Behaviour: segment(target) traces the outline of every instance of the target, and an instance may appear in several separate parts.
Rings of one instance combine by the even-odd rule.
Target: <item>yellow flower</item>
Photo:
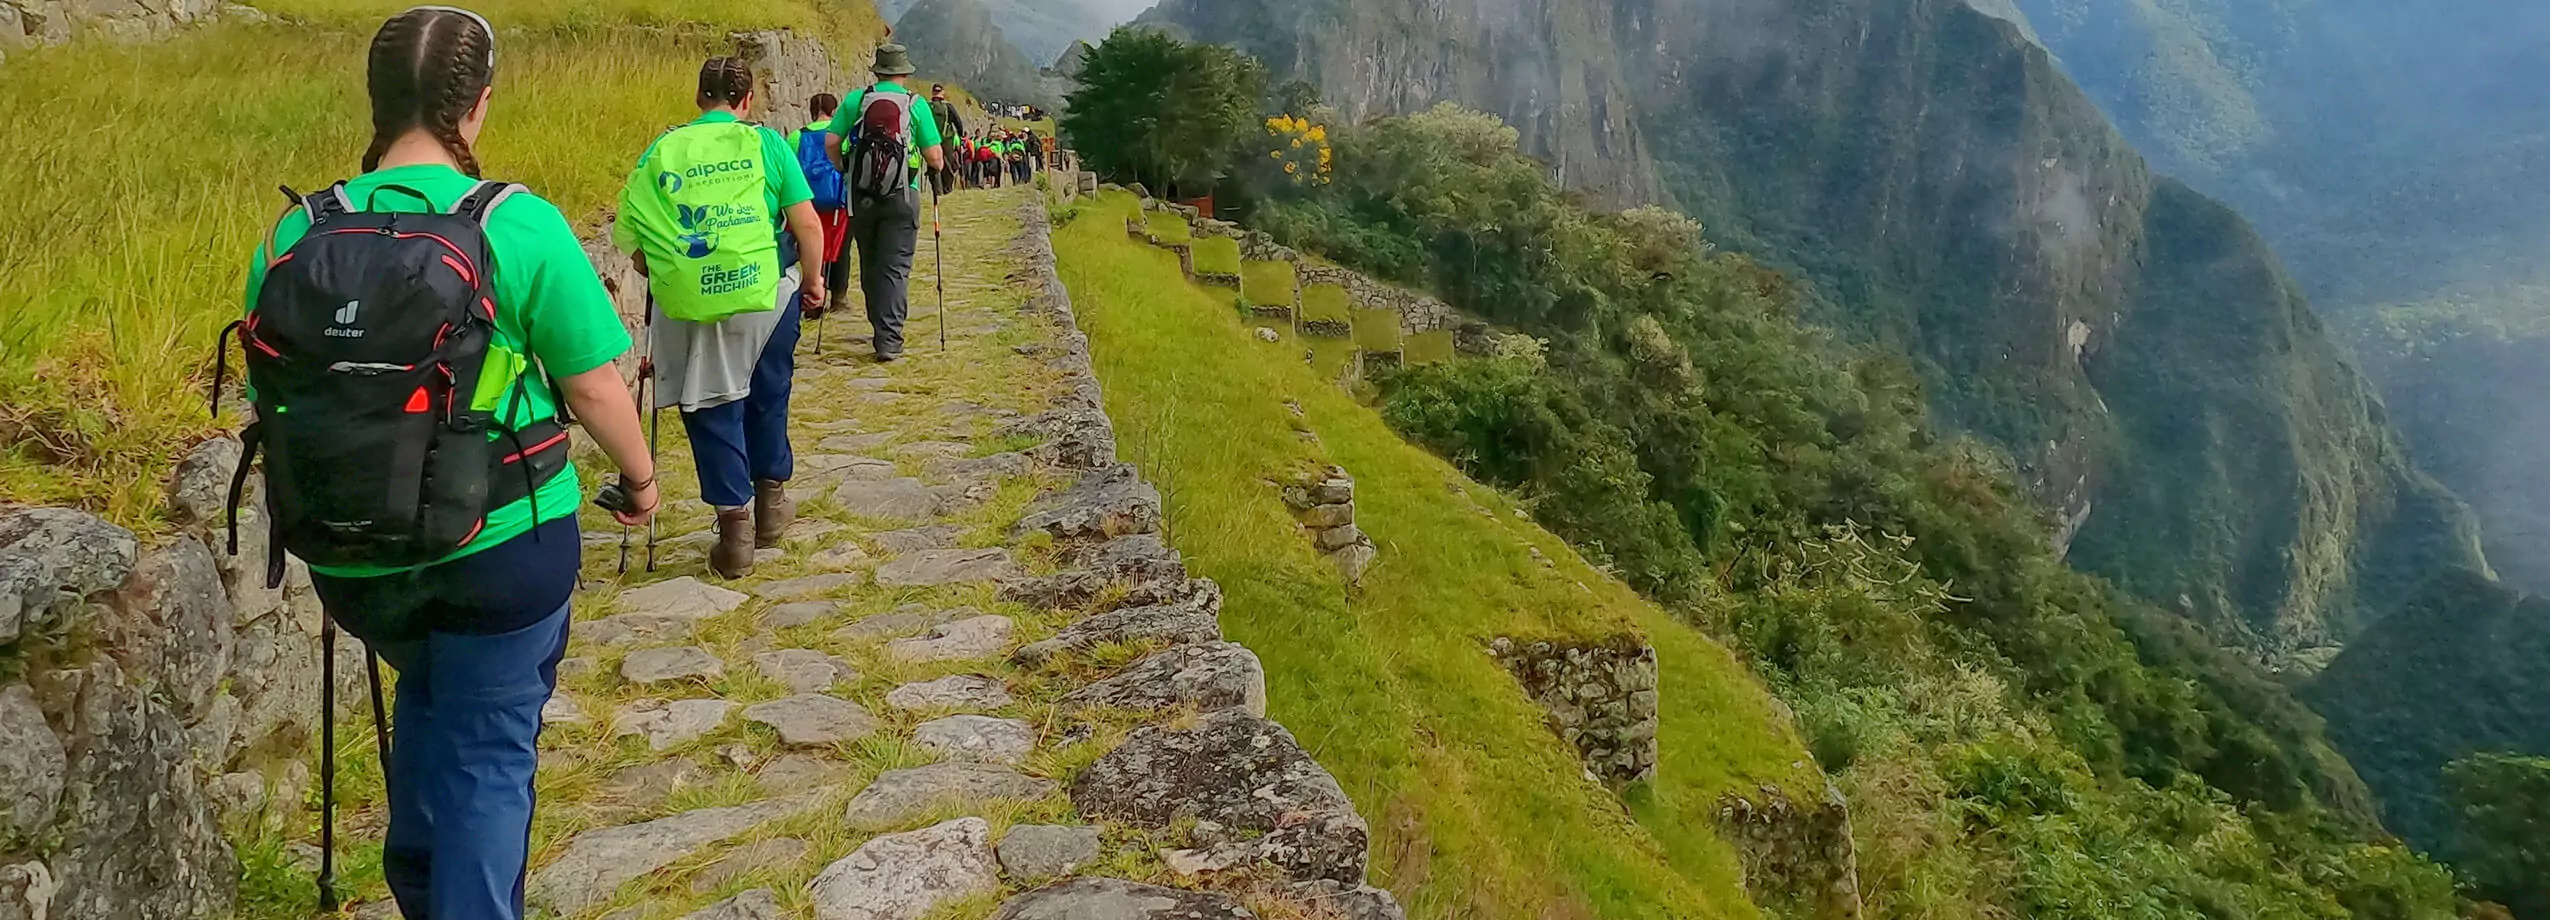
[[[1287,175],[1293,175],[1298,173],[1298,164],[1286,163],[1284,168]]]

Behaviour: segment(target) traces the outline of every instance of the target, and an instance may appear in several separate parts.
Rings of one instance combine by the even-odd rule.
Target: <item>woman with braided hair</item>
[[[356,176],[288,211],[256,254],[247,288],[254,349],[317,347],[313,341],[382,342],[422,317],[436,356],[446,356],[445,333],[471,341],[475,380],[438,378],[390,418],[493,418],[492,431],[473,422],[459,429],[486,445],[434,441],[441,454],[486,452],[486,510],[455,548],[423,565],[311,564],[312,580],[329,616],[397,669],[395,736],[385,763],[390,815],[382,870],[400,909],[411,920],[518,920],[522,915],[539,730],[567,641],[570,599],[581,562],[579,478],[565,458],[567,409],[620,471],[621,524],[644,524],[660,501],[636,408],[614,363],[632,343],[570,224],[555,206],[516,185],[482,182],[475,148],[489,111],[496,60],[495,33],[478,14],[448,7],[418,7],[386,20],[371,44],[367,72],[374,133]],[[281,509],[294,488],[330,495],[310,465],[325,443],[293,440],[292,420],[340,408],[386,365],[358,364],[337,376],[339,390],[278,395],[289,376],[261,376],[251,350],[270,495]],[[329,259],[367,268],[382,296],[317,304],[326,339],[284,340],[270,329],[300,293],[329,282],[305,266]],[[366,267],[362,252],[420,252],[430,276]],[[375,415],[350,415],[322,426],[318,440],[344,440]],[[471,316],[466,326],[430,325],[453,291]],[[334,228],[368,222],[383,228],[366,233]],[[374,455],[359,462],[377,468],[397,461]],[[447,455],[431,477],[455,475]]]
[[[788,419],[800,318],[820,316],[825,303],[824,235],[801,162],[779,132],[741,120],[755,97],[756,76],[739,58],[719,57],[704,62],[698,80],[699,118],[663,134],[644,152],[622,191],[612,240],[649,279],[652,366],[657,408],[678,407],[693,450],[703,500],[715,507],[717,538],[709,554],[710,569],[727,578],[741,578],[752,570],[757,547],[777,546],[794,517],[794,506],[784,487],[794,471]]]

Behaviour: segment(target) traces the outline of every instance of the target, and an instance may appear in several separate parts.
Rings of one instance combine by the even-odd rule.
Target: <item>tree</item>
[[[1260,63],[1225,47],[1183,43],[1157,30],[1127,26],[1118,29],[1089,55],[1059,127],[1086,162],[1110,182],[1141,182],[1159,194],[1173,186],[1206,187],[1219,178],[1238,142],[1261,132],[1256,109],[1266,79]]]
[[[2455,761],[2446,768],[2446,780],[2460,824],[2455,863],[2472,881],[2479,896],[2505,904],[2525,920],[2550,917],[2550,759],[2502,754],[2484,754]]]

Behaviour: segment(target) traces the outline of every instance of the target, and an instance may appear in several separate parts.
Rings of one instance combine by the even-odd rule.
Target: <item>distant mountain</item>
[[[2260,224],[2316,299],[2335,309],[2419,299],[2440,289],[2517,273],[2524,280],[2550,280],[2550,270],[2534,265],[2550,243],[2550,179],[2541,149],[2550,142],[2550,106],[2539,90],[2550,78],[2550,4],[2486,0],[1990,0],[2016,6],[2062,65],[2162,170],[2227,199]]]
[[[2465,0],[2014,0],[2018,15],[2160,169],[2235,204],[2260,226],[2381,387],[2421,463],[2475,506],[2499,572],[2524,591],[2550,592],[2550,488],[2541,487],[2539,447],[2550,442],[2550,404],[2535,387],[2550,374],[2550,242],[2550,59],[2550,3]]]
[[[989,8],[978,0],[920,0],[897,21],[895,37],[909,48],[922,77],[961,84],[983,101],[1034,105],[1046,108],[1056,107],[1061,99],[1047,89],[1038,67],[1009,39]]]
[[[1951,0],[1565,0],[1536,4],[1481,0],[1170,0],[1144,16],[1253,53],[1282,75],[1314,81],[1346,119],[1416,111],[1448,99],[1501,114],[1564,182],[1609,205],[1667,202],[1704,221],[1712,239],[1808,278],[1822,319],[1865,342],[1912,356],[1939,416],[2008,450],[2048,506],[2073,563],[2205,623],[2217,639],[2273,657],[2339,642],[2384,613],[2439,566],[2483,567],[2466,509],[2413,467],[2365,381],[2349,366],[2263,239],[2229,207],[2156,173],[2028,36],[2010,3]]]
[[[1075,41],[1101,42],[1115,26],[1132,19],[1151,5],[1152,0],[982,0],[993,21],[999,23],[1011,42],[1039,68],[1053,64]],[[898,38],[903,35],[900,19],[921,0],[878,0],[879,9],[888,20],[896,22]]]

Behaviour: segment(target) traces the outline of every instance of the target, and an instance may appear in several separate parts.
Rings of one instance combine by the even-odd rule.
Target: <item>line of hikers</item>
[[[395,737],[382,733],[390,815],[382,868],[401,913],[412,920],[518,920],[522,915],[541,709],[555,689],[583,552],[576,515],[585,491],[568,451],[569,424],[580,424],[618,475],[595,500],[625,528],[650,526],[661,504],[654,438],[617,365],[635,344],[565,215],[522,185],[483,180],[476,150],[494,94],[496,31],[476,12],[430,5],[389,18],[370,45],[367,79],[374,131],[358,176],[293,201],[252,256],[244,318],[224,331],[240,340],[253,412],[239,479],[262,453],[271,581],[281,583],[286,550],[304,560],[330,618],[397,670]],[[791,140],[746,120],[758,84],[743,60],[715,57],[699,69],[696,120],[664,132],[639,157],[622,192],[611,240],[647,278],[646,344],[637,373],[647,410],[678,409],[717,529],[708,567],[731,579],[751,572],[755,549],[777,544],[794,516],[788,415],[801,323],[824,313],[846,281],[845,246],[856,247],[875,360],[899,360],[926,180],[936,195],[986,177],[946,156],[951,134],[966,153],[1024,139],[966,138],[941,86],[926,101],[899,82],[915,71],[900,45],[878,49],[873,82],[844,100],[817,96],[814,123]],[[321,898],[332,905],[332,856],[322,856]],[[242,489],[233,482],[233,553]],[[212,403],[219,413],[222,370],[217,364]]]

